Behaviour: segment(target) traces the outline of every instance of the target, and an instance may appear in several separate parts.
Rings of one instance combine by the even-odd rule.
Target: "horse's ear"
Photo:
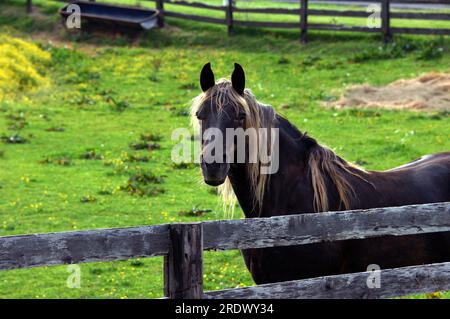
[[[245,74],[243,69],[242,66],[237,63],[234,64],[235,67],[231,77],[232,85],[235,90],[241,95],[245,94],[244,93],[245,85]]]
[[[211,68],[211,63],[209,62],[203,66],[200,76],[200,83],[202,91],[205,92],[209,89],[215,85],[214,73],[213,72]]]

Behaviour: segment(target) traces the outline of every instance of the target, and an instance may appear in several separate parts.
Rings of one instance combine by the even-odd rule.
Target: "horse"
[[[428,155],[402,166],[384,171],[366,170],[348,162],[307,134],[300,131],[285,118],[279,115],[273,108],[258,101],[250,90],[245,88],[245,74],[242,66],[236,63],[230,80],[220,79],[217,83],[209,62],[200,72],[200,84],[202,91],[193,101],[191,108],[192,123],[203,131],[213,128],[225,134],[225,129],[274,128],[278,130],[278,170],[272,174],[261,174],[262,162],[248,162],[249,152],[248,148],[243,162],[229,161],[236,156],[236,141],[223,142],[222,153],[216,151],[215,157],[223,160],[207,161],[204,156],[214,143],[212,138],[201,137],[201,153],[200,164],[205,184],[217,186],[225,202],[233,205],[233,198],[237,200],[247,218],[266,217],[295,214],[375,208],[450,201],[450,152]],[[450,233],[432,233],[396,237],[392,236],[292,246],[241,250],[245,263],[256,284],[261,284],[332,275],[367,271],[369,265],[375,264],[383,269],[450,261]]]

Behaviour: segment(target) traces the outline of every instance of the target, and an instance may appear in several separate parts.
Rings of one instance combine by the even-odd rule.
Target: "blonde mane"
[[[263,104],[257,101],[251,90],[245,88],[244,96],[239,95],[232,87],[231,81],[224,79],[220,79],[213,87],[197,96],[193,101],[190,112],[192,126],[198,130],[198,121],[196,114],[206,101],[212,99],[218,108],[218,112],[222,111],[224,106],[230,105],[245,113],[245,129],[250,128],[272,128],[275,117],[275,113],[272,107]],[[268,178],[268,174],[260,174],[260,161],[256,163],[248,163],[247,168],[254,199],[253,197],[255,207],[260,207],[263,197]],[[226,211],[232,211],[236,203],[236,197],[232,188],[229,178],[227,177],[224,183],[217,190],[221,196]],[[259,137],[257,134],[257,154],[259,154],[259,148],[260,144]],[[268,139],[268,149],[270,149],[270,139]]]
[[[328,148],[317,145],[311,149],[308,160],[314,194],[314,210],[317,212],[327,211],[329,208],[329,201],[326,187],[325,176],[329,176],[336,187],[345,209],[350,209],[355,193],[351,185],[341,173],[346,172],[358,177],[360,177],[358,173],[354,173],[348,169],[353,166],[358,171],[363,172],[363,170],[356,167],[339,158],[335,153]],[[201,107],[209,100],[213,100],[218,109],[218,112],[222,111],[224,106],[231,105],[240,111],[244,111],[246,115],[245,120],[245,129],[250,128],[273,128],[276,117],[276,113],[272,107],[258,102],[253,94],[250,90],[245,89],[244,96],[239,95],[232,87],[231,81],[224,79],[220,79],[213,87],[194,98],[190,111],[191,117],[191,125],[199,132],[199,124],[196,114]],[[247,164],[248,174],[253,194],[254,207],[259,207],[259,213],[261,208],[266,185],[270,175],[260,173],[261,166],[260,162]],[[232,211],[236,203],[236,197],[232,188],[229,178],[227,177],[224,183],[219,187],[218,191],[221,196],[224,205],[225,211]],[[268,150],[271,150],[270,137],[268,140]],[[260,143],[258,139],[258,153]]]
[[[362,175],[363,173],[367,173],[365,170],[353,164],[349,163],[336,155],[331,149],[320,145],[316,145],[310,150],[308,158],[308,165],[312,182],[314,196],[313,205],[315,212],[324,212],[329,210],[329,200],[325,178],[328,176],[336,188],[341,203],[344,209],[348,210],[352,208],[352,204],[356,198],[356,194],[354,189],[345,175],[345,173],[356,177],[370,184]]]

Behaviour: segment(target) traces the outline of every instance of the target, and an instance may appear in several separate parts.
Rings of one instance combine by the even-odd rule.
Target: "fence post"
[[[171,299],[199,299],[203,298],[203,229],[201,223],[184,223],[180,224],[174,224],[170,225],[169,232],[171,247],[170,245],[169,254],[165,257],[164,264],[164,291],[166,296]]]
[[[157,21],[158,27],[164,27],[164,0],[156,0],[156,8],[159,12],[158,18]]]
[[[383,34],[383,38],[385,43],[389,42],[392,38],[392,37],[390,29],[390,0],[382,0],[381,5],[381,13],[382,23],[381,30]]]
[[[233,23],[233,0],[227,0],[226,15],[226,20],[228,31],[228,35],[230,35],[234,34]]]
[[[307,18],[308,12],[307,14],[308,8],[308,0],[300,0],[300,6],[301,4],[300,11],[300,26],[301,32],[300,36],[301,40],[301,43],[307,43],[308,39],[307,35],[307,31],[308,23]]]
[[[27,13],[31,13],[32,11],[32,0],[27,0],[26,7],[26,9]]]

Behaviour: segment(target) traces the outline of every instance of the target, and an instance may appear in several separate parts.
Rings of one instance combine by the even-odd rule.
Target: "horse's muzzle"
[[[204,179],[205,183],[211,186],[218,186],[224,183],[225,181],[225,179],[219,180],[210,180]]]
[[[229,168],[230,167],[228,163],[212,163],[208,164],[202,161],[201,166],[203,175],[205,183],[211,186],[217,186],[223,184],[228,174]]]

